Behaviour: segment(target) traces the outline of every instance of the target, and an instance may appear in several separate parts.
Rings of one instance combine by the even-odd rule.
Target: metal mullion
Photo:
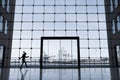
[[[20,56],[21,46],[22,34],[22,28],[23,18],[23,14],[22,14],[21,13],[21,25],[20,34],[19,47],[19,58]],[[24,0],[22,0],[22,6],[23,4],[22,9],[22,13],[24,13],[23,12]]]
[[[86,11],[87,23],[87,32],[88,44],[88,59],[90,59],[90,52],[89,39],[89,32],[88,19],[88,11],[87,6],[88,8],[87,1],[87,0],[86,1]],[[90,61],[89,60],[89,62],[90,62]]]
[[[98,6],[96,6],[97,8],[97,16],[98,24],[97,22],[98,26],[98,30],[99,38],[99,43],[100,55],[100,60],[102,58],[101,53],[101,44],[100,33],[100,29],[99,25],[100,27],[99,20],[99,15],[98,10]],[[98,5],[98,1],[96,0],[96,5]]]

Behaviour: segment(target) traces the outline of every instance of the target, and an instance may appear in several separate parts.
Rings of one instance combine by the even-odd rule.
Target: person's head
[[[23,52],[26,56],[26,52],[24,51]]]

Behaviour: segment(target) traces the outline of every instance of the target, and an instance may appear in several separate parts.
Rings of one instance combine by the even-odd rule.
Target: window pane
[[[88,59],[88,49],[80,49],[80,53],[81,59]]]
[[[120,29],[120,16],[117,16],[117,30],[119,33]]]
[[[65,36],[65,31],[55,31],[55,36]]]
[[[33,7],[31,6],[23,6],[23,13],[28,13],[29,14],[33,12]]]
[[[57,30],[61,30],[59,29],[65,30],[65,23],[60,22],[56,22],[55,25],[55,29]]]
[[[90,13],[97,13],[97,7],[95,6],[90,6],[88,7],[87,8],[87,12]]]
[[[43,21],[43,14],[34,14],[33,19],[35,21]]]
[[[33,39],[40,39],[41,37],[42,35],[43,37],[43,31],[33,31]]]
[[[46,21],[54,21],[54,14],[45,14],[44,19]]]
[[[82,30],[87,30],[87,23],[85,22],[78,22],[77,25],[77,29]]]
[[[21,37],[23,38],[30,39],[31,37],[31,31],[22,31]]]
[[[54,32],[52,31],[44,31],[44,36],[53,36],[54,34]]]
[[[23,13],[22,12],[22,6],[17,6],[16,4],[15,9],[15,13]],[[15,14],[15,15],[16,15],[17,14]]]
[[[39,13],[43,13],[43,6],[34,6],[34,13],[38,14]],[[36,1],[37,0],[35,0],[35,1]]]
[[[88,47],[88,40],[80,40],[80,48],[81,48],[84,49],[82,48],[87,49]]]
[[[47,23],[47,21],[44,25],[44,29],[49,29],[53,30],[54,28],[54,23]]]
[[[116,33],[115,26],[115,20],[112,20],[112,24],[111,22],[112,26],[112,33],[115,34]]]
[[[67,36],[76,36],[76,31],[65,31],[67,32]]]
[[[66,13],[75,13],[75,6],[66,6]]]
[[[5,26],[4,33],[7,34],[8,32],[8,20],[5,20]]]
[[[34,0],[34,5],[43,5],[44,1],[45,0]]]
[[[76,7],[77,11],[76,9],[77,13],[86,13],[86,6],[78,6]]]
[[[76,21],[76,15],[74,14],[66,14],[66,21]]]
[[[5,8],[5,0],[2,0],[2,7]]]
[[[40,40],[32,40],[32,48],[34,49],[35,48],[39,49],[40,47]]]
[[[34,22],[33,25],[33,30],[42,30],[43,28],[43,23],[41,22]]]
[[[56,14],[55,17],[55,21],[65,21],[65,14]]]
[[[45,13],[54,13],[54,6],[45,6]]]
[[[99,37],[99,32],[97,31],[89,31],[89,38],[92,39],[98,39]]]
[[[65,6],[56,6],[55,9],[55,13],[65,13]]]
[[[30,50],[31,46],[31,40],[21,40],[21,48],[25,49],[23,48],[29,48]]]
[[[7,0],[7,10],[9,13],[10,7],[10,0]]]
[[[87,21],[87,17],[86,14],[77,14],[77,21]]]
[[[13,34],[13,39],[19,39],[20,37],[20,31],[15,30],[17,31],[15,31],[14,29]]]
[[[66,24],[66,28],[69,29],[76,30],[76,23],[74,22],[67,22]]]
[[[118,46],[120,45],[116,46],[116,51],[118,63],[119,66],[120,64],[120,46]]]
[[[98,29],[98,23],[94,22],[89,22],[88,24],[89,30],[93,30],[97,31]]]
[[[65,0],[56,0],[56,5],[64,5],[65,4]]]
[[[4,51],[4,47],[2,46],[0,46],[0,67],[2,64],[3,57]]]
[[[3,30],[3,18],[4,17],[0,16],[0,32],[4,31]]]
[[[91,0],[93,1],[89,0],[86,0],[88,5],[96,5],[96,1],[98,0]]]
[[[24,0],[24,5],[27,5],[25,6],[29,5],[33,5],[33,0]]]
[[[75,0],[66,0],[66,5],[75,5]]]
[[[20,45],[20,40],[13,40],[12,43],[13,47],[11,48],[18,49],[19,49]]]
[[[77,33],[81,40],[82,39],[87,39],[88,38],[87,31],[78,31]]]
[[[32,23],[28,22],[23,22],[22,25],[22,30],[32,30]]]
[[[30,14],[23,14],[23,21],[32,21],[32,16],[34,15]],[[21,17],[21,16],[20,15],[20,17]],[[21,21],[21,20],[20,19],[20,21]]]
[[[89,40],[89,46],[92,48],[99,48],[99,41],[97,40]]]
[[[97,16],[97,14],[88,14],[88,21],[98,21]],[[101,17],[103,17],[102,15]]]
[[[54,5],[54,0],[50,0],[49,2],[49,0],[45,0],[45,5]]]

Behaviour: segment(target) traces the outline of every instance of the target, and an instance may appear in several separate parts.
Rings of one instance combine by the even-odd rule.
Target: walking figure
[[[24,50],[22,56],[22,57],[18,58],[21,59],[22,58],[22,63],[20,67],[21,70],[24,63],[25,63],[26,69],[28,67],[25,59],[26,58],[30,57],[25,55],[27,54]]]

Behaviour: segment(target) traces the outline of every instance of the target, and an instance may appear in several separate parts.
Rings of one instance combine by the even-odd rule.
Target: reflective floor
[[[31,68],[24,68],[21,70],[18,68],[9,68],[11,69],[6,68],[5,69],[1,69],[0,72],[0,80],[119,80],[119,69],[102,68],[82,68],[78,70],[79,69],[47,69]]]

